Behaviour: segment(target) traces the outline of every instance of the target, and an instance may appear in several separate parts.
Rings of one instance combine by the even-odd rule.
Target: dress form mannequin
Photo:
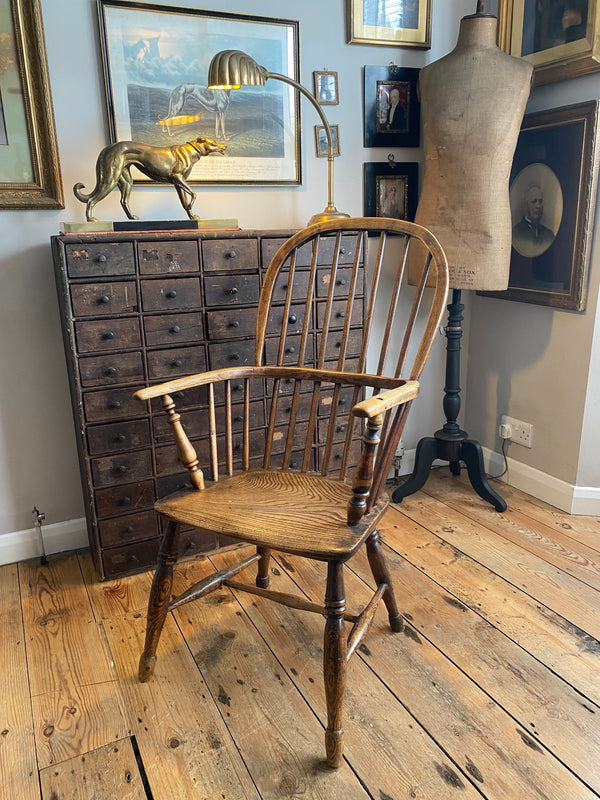
[[[513,156],[531,85],[532,65],[504,53],[496,45],[497,17],[478,13],[461,19],[457,45],[451,53],[421,70],[419,80],[425,151],[425,175],[415,221],[429,228],[438,238],[447,255],[450,269],[450,287],[458,289],[505,290],[508,284],[512,230],[508,185]],[[418,277],[410,274],[412,283]]]
[[[410,479],[394,491],[392,498],[395,503],[424,486],[434,459],[448,460],[452,474],[459,474],[461,461],[466,464],[470,481],[476,492],[499,512],[506,510],[506,503],[490,486],[486,479],[481,445],[462,430],[456,421],[460,410],[460,342],[462,335],[461,289],[502,290],[508,287],[512,230],[509,196],[509,177],[521,123],[531,88],[532,65],[505,54],[496,46],[497,18],[483,13],[483,1],[479,0],[476,14],[461,19],[457,45],[450,54],[420,71],[419,82],[426,162],[424,180],[415,221],[431,230],[438,238],[448,257],[452,300],[448,308],[446,376],[443,405],[447,423],[432,436],[421,439],[417,445],[414,470]],[[419,276],[409,255],[409,282],[418,283]]]

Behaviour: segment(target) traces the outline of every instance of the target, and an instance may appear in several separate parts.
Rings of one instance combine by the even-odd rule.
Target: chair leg
[[[382,596],[387,609],[390,624],[392,631],[399,632],[403,630],[403,619],[398,610],[391,581],[390,574],[382,551],[380,539],[378,531],[373,531],[366,541],[368,558],[371,570],[377,586],[386,583],[388,587]]]
[[[156,662],[156,651],[168,610],[173,581],[173,566],[177,560],[179,533],[179,524],[169,520],[159,551],[157,568],[154,575],[148,604],[145,646],[139,662],[138,677],[141,682],[147,682],[153,674]]]
[[[264,589],[268,588],[270,579],[269,572],[269,566],[271,554],[271,550],[266,548],[257,548],[257,551],[260,556],[258,563],[258,571],[256,579],[256,586]]]
[[[334,769],[342,764],[343,750],[343,739],[342,716],[347,666],[347,642],[343,615],[345,610],[345,600],[342,562],[334,561],[328,563],[327,584],[325,599],[326,619],[324,638],[324,677],[327,711],[327,727],[325,737],[327,764]]]

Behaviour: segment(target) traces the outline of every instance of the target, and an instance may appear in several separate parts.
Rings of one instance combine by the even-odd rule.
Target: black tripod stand
[[[478,441],[469,439],[467,433],[461,429],[456,421],[460,410],[460,342],[463,333],[461,324],[462,318],[461,289],[452,289],[452,301],[448,308],[448,324],[444,331],[447,339],[446,378],[443,405],[446,421],[442,429],[436,431],[433,437],[425,437],[418,442],[416,450],[414,470],[409,480],[394,490],[392,497],[393,502],[400,503],[403,498],[417,491],[425,484],[432,464],[435,459],[448,460],[450,471],[456,475],[460,474],[462,460],[466,466],[469,479],[475,491],[485,500],[491,503],[498,512],[506,510],[507,504],[490,486],[486,478],[481,445]]]

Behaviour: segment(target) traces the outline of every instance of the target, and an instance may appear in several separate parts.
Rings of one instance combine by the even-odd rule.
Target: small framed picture
[[[313,71],[314,89],[314,95],[318,103],[322,105],[336,105],[339,103],[338,88],[338,73],[331,71]]]
[[[597,188],[600,145],[598,138],[598,101],[594,100],[569,106],[527,114],[524,119],[516,148],[510,179],[509,195],[512,219],[512,246],[508,290],[499,292],[477,292],[492,297],[578,311],[585,309]]]
[[[402,220],[413,221],[416,213],[418,197],[418,162],[394,162],[393,157],[384,163],[364,163],[364,215],[371,217],[388,217]]]
[[[316,157],[328,157],[328,145],[325,126],[314,126],[315,134]],[[340,154],[338,125],[330,125],[331,137],[332,137],[333,155],[336,156]]]
[[[431,30],[432,0],[395,0],[391,2],[381,2],[377,0],[346,0],[347,30],[347,41],[359,44],[408,47],[429,49],[431,45]]]
[[[420,105],[417,95],[418,68],[401,68],[393,66],[364,66],[364,147],[418,147],[420,143]]]

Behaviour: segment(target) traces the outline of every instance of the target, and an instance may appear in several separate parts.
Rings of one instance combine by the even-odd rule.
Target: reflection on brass
[[[121,194],[120,204],[129,219],[138,219],[129,209],[129,199],[133,183],[131,167],[136,166],[141,172],[154,181],[170,183],[174,185],[181,203],[190,219],[199,219],[192,212],[192,206],[197,196],[186,181],[193,166],[201,157],[214,153],[222,153],[227,146],[207,137],[199,137],[192,141],[169,147],[158,147],[138,142],[128,141],[117,142],[104,148],[99,154],[96,164],[96,185],[93,191],[88,194],[83,193],[84,184],[78,182],[73,188],[74,194],[81,202],[86,203],[86,220],[92,222],[97,220],[92,215],[93,207],[118,186]]]

